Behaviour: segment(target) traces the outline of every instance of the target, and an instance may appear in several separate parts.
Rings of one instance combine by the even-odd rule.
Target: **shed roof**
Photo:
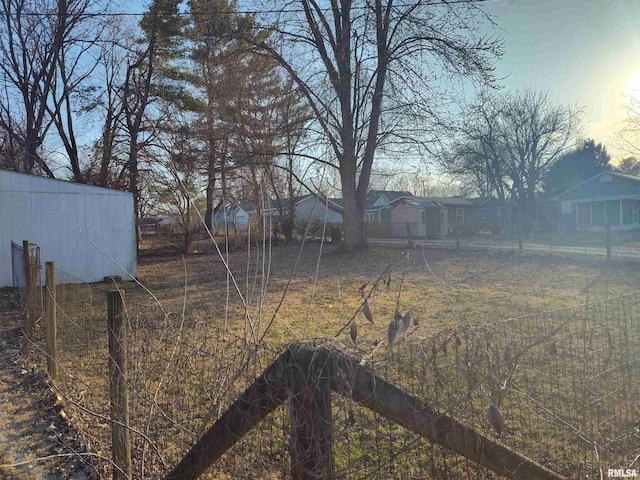
[[[28,192],[51,193],[90,193],[98,195],[116,195],[133,196],[130,192],[92,185],[83,184],[65,180],[46,177],[3,169],[0,169],[0,191],[9,192]]]

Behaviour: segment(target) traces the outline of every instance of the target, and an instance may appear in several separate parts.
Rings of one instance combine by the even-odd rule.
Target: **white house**
[[[91,186],[4,170],[0,170],[0,287],[12,285],[12,267],[11,242],[21,245],[24,239],[39,246],[41,262],[54,261],[57,268],[73,276],[79,282],[91,282],[102,281],[105,276],[120,276],[125,280],[137,275],[136,237],[133,198],[131,193]]]
[[[249,225],[250,215],[241,205],[235,205],[231,206],[227,206],[212,215],[212,225],[217,228],[231,227],[233,226],[243,228],[245,228]]]
[[[309,194],[296,200],[295,212],[297,218],[302,221],[315,221],[324,222],[326,218],[326,223],[342,223],[342,208],[337,199],[329,199],[325,200],[318,196],[313,194]]]
[[[313,193],[293,198],[296,220],[304,222],[325,222],[325,218],[328,224],[333,224],[342,223],[342,214],[343,208],[341,204],[342,199],[325,199]],[[287,209],[291,203],[289,198],[279,200],[273,199],[269,200],[269,207],[264,212],[267,217],[272,218],[277,218],[280,212],[278,206]],[[255,212],[255,204],[248,203],[243,206],[243,211],[250,216]]]

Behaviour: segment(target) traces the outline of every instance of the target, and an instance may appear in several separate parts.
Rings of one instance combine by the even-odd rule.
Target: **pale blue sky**
[[[549,91],[558,102],[584,107],[583,119],[586,126],[586,134],[605,144],[613,155],[623,155],[615,149],[614,134],[616,124],[624,115],[624,95],[635,89],[640,99],[640,0],[489,0],[485,9],[494,15],[499,28],[494,32],[504,38],[505,54],[497,65],[497,76],[506,77],[502,83],[510,90],[528,86]]]

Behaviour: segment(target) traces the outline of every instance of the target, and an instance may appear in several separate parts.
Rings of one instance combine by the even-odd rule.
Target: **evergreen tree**
[[[611,158],[604,145],[597,143],[592,139],[588,139],[580,142],[575,149],[560,156],[556,162],[552,164],[547,173],[544,184],[544,190],[547,195],[551,197],[563,192],[576,185],[604,171],[611,169],[610,162]]]

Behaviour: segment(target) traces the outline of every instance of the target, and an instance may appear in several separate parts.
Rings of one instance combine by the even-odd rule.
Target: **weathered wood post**
[[[410,222],[406,222],[406,226],[407,240],[408,246],[411,247],[413,246],[412,237],[411,235]]]
[[[611,262],[612,252],[612,246],[611,229],[611,225],[607,223],[606,228],[606,254],[607,262],[609,263]]]
[[[122,314],[123,305],[122,292],[118,290],[107,291],[108,313],[108,334],[109,356],[108,362],[110,403],[110,414],[112,422],[112,458],[114,463],[113,474],[113,480],[131,480],[132,474],[131,449],[129,427],[128,400],[126,378],[126,351],[124,341]]]
[[[519,223],[518,226],[518,250],[520,255],[524,254],[523,253],[523,241],[522,230],[523,226],[522,223]]]
[[[459,230],[456,226],[455,232],[456,242],[456,252],[459,253],[460,251],[460,235]]]
[[[291,435],[290,442],[292,465],[292,479],[299,480],[332,478],[334,463],[332,445],[331,380],[332,374],[332,362],[328,351],[324,349],[313,349],[293,344],[290,348],[290,362],[286,376],[290,395],[291,417]]]
[[[57,306],[56,297],[55,266],[55,262],[46,262],[46,309],[45,313],[46,319],[46,342],[47,370],[49,377],[53,380],[57,380],[57,331],[56,310]]]

